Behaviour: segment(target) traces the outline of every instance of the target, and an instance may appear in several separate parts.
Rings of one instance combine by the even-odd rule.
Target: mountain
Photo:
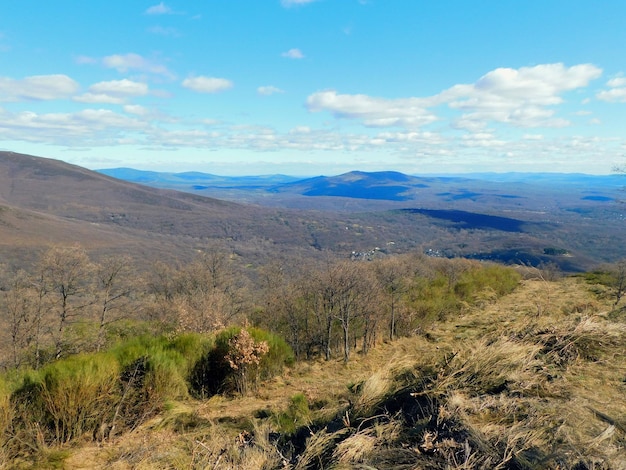
[[[156,187],[182,190],[201,190],[210,187],[227,188],[231,187],[250,188],[265,188],[298,180],[298,178],[284,175],[268,175],[235,177],[221,176],[200,172],[183,172],[177,173],[148,171],[129,168],[98,169],[96,172],[126,181],[145,184]]]
[[[362,199],[397,201],[406,201],[411,199],[415,189],[429,187],[422,179],[393,171],[371,173],[359,171],[353,171],[348,173],[331,177],[321,176],[280,185],[269,189],[270,192],[293,192],[306,196],[320,196],[343,197]]]
[[[387,229],[364,229],[364,217],[263,207],[256,205],[235,203],[190,193],[156,188],[125,181],[56,160],[9,152],[0,152],[0,254],[6,262],[33,259],[38,251],[50,245],[79,243],[89,249],[100,253],[123,252],[148,260],[161,259],[189,259],[200,249],[217,241],[254,265],[279,256],[322,256],[327,249],[344,255],[384,244],[389,240]],[[406,242],[397,244],[407,249],[416,242],[404,235]]]
[[[528,209],[543,210],[546,205],[570,206],[585,205],[585,201],[602,202],[616,202],[622,199],[626,178],[621,175],[596,175],[553,173],[481,173],[457,175],[437,175],[415,176],[392,171],[370,172],[354,171],[334,176],[320,176],[302,179],[281,175],[236,177],[222,177],[198,172],[178,173],[161,173],[120,168],[98,171],[105,174],[154,187],[174,189],[226,200],[286,208],[357,211],[380,210],[405,207],[407,203],[441,207],[466,203],[471,206],[479,203],[489,210],[515,209],[522,205]]]
[[[567,271],[590,267],[599,262],[618,259],[626,256],[626,234],[623,228],[624,215],[623,190],[626,178],[620,175],[593,175],[554,173],[488,173],[414,176],[391,171],[377,172],[352,171],[341,175],[313,177],[264,186],[237,185],[237,179],[231,179],[228,187],[191,178],[177,188],[193,193],[241,203],[330,214],[346,213],[374,231],[383,226],[387,237],[378,234],[379,243],[403,241],[403,249],[419,246],[427,252],[439,256],[463,256],[528,264],[554,263]],[[564,253],[568,254],[556,257],[545,253]]]
[[[339,256],[369,259],[372,252],[382,255],[418,250],[433,256],[463,257],[531,265],[554,263],[567,272],[588,269],[601,262],[626,258],[626,234],[620,188],[594,185],[487,181],[464,177],[412,176],[394,172],[352,172],[332,177],[319,177],[293,181],[284,176],[225,178],[209,188],[210,175],[192,172],[175,174],[177,183],[185,187],[204,186],[208,189],[180,191],[152,187],[155,181],[173,181],[173,176],[162,177],[160,173],[120,169],[117,174],[150,182],[137,184],[59,161],[9,152],[0,152],[0,255],[7,264],[32,259],[49,245],[79,243],[95,253],[124,252],[143,260],[186,260],[215,242],[250,266],[259,266],[276,258],[324,257],[329,251]]]

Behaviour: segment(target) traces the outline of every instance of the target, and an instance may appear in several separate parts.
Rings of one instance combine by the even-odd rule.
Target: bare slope
[[[354,186],[363,187],[363,197],[375,196],[404,198],[407,177],[414,184],[423,184],[400,173],[386,172],[375,175],[356,172],[322,181],[322,186],[344,196],[305,196],[291,192],[278,194],[278,198],[289,198],[291,209],[223,201],[195,194],[155,188],[120,180],[60,161],[7,152],[0,152],[0,221],[0,235],[9,257],[17,257],[10,240],[18,240],[22,246],[37,249],[53,244],[81,243],[89,249],[127,251],[142,257],[162,257],[165,252],[175,259],[188,258],[194,251],[216,240],[227,243],[232,251],[244,257],[247,263],[258,265],[278,256],[322,256],[326,250],[347,258],[352,252],[367,253],[380,247],[380,252],[401,253],[416,249],[446,257],[461,256],[535,265],[554,263],[567,272],[589,269],[599,262],[616,260],[626,256],[621,206],[612,202],[583,201],[586,205],[563,206],[554,198],[541,199],[541,209],[513,198],[491,196],[479,204],[471,187],[439,197],[437,204],[416,207],[416,201],[363,199],[345,196]],[[308,185],[308,190],[316,192],[320,186]],[[502,200],[516,207],[503,208]],[[391,202],[397,210],[386,210]],[[418,194],[429,189],[417,187]]]
[[[524,281],[515,292],[493,303],[487,294],[484,304],[430,328],[426,334],[376,346],[367,356],[357,356],[345,366],[341,361],[301,363],[283,376],[263,385],[254,397],[214,397],[209,400],[172,403],[169,410],[132,432],[105,443],[69,449],[65,468],[216,468],[231,469],[284,468],[315,468],[534,469],[623,469],[626,464],[623,448],[626,443],[625,405],[623,398],[626,374],[626,328],[622,318],[609,315],[611,299],[596,296],[580,279],[569,279],[553,282],[537,279]],[[297,394],[306,396],[310,415],[289,445],[283,446],[268,432],[281,427],[272,417],[290,409]]]
[[[173,248],[182,245],[188,248],[210,239],[222,239],[243,243],[257,239],[307,245],[308,232],[304,224],[286,224],[275,210],[237,204],[181,192],[151,188],[115,179],[77,166],[54,160],[9,152],[0,152],[0,202],[5,209],[0,215],[0,234],[6,246],[16,240],[35,247],[55,243],[77,242],[90,247],[96,240],[107,241],[112,248],[126,235],[136,243],[140,241],[152,245],[158,235],[160,244],[170,242]]]
[[[196,249],[218,239],[229,244],[234,251],[257,261],[284,253],[302,256],[318,255],[324,250],[337,250],[346,255],[353,250],[370,249],[379,244],[379,237],[386,232],[373,228],[365,229],[344,216],[280,209],[233,203],[188,193],[153,188],[115,179],[80,167],[55,160],[8,152],[0,152],[0,236],[0,246],[9,257],[17,258],[12,249],[15,245],[37,249],[53,244],[79,243],[90,249],[130,251],[148,255],[154,251],[157,256],[169,251],[174,258],[186,258]],[[346,230],[346,226],[360,228],[356,230]]]

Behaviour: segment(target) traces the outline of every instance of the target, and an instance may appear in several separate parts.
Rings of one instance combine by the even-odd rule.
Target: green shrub
[[[413,331],[420,330],[437,321],[443,320],[451,313],[457,311],[459,307],[459,303],[454,293],[450,288],[448,278],[442,274],[438,274],[431,278],[422,277],[415,280],[412,288],[409,294],[410,298],[410,305],[414,315],[408,328],[399,325],[399,330]]]
[[[149,336],[153,337],[169,333],[171,333],[171,329],[162,322],[154,322],[130,320],[119,320],[106,325],[105,330],[105,343],[110,347],[121,342],[131,341],[135,338]]]
[[[283,372],[284,367],[293,365],[295,361],[295,355],[292,349],[286,341],[278,335],[268,331],[258,328],[247,328],[250,335],[257,341],[265,341],[269,347],[269,351],[261,358],[260,369],[261,379],[271,378]]]
[[[510,268],[494,264],[467,271],[462,274],[460,280],[456,284],[454,290],[458,297],[465,302],[474,303],[479,300],[485,292],[492,292],[496,297],[511,293],[519,283],[521,277],[519,273]]]
[[[185,376],[201,357],[214,347],[215,339],[212,337],[195,333],[183,333],[176,336],[166,345],[166,350],[175,351],[181,354],[185,359],[187,368],[185,374]]]
[[[37,372],[24,372],[21,384],[13,395],[14,406],[18,414],[18,426],[27,432],[31,423],[39,423],[45,442],[65,443],[86,433],[92,433],[104,422],[111,417],[119,397],[119,364],[111,354],[90,354],[75,356],[49,364]]]
[[[87,433],[95,437],[104,430],[132,428],[162,409],[167,400],[188,397],[188,376],[194,365],[212,346],[212,339],[187,333],[170,339],[164,336],[138,336],[118,345],[106,353],[81,354],[51,363],[37,371],[14,372],[19,377],[12,393],[5,380],[0,383],[0,437],[8,425],[16,426],[21,439],[32,448],[37,446],[33,443],[42,436],[44,444],[68,442]]]
[[[113,352],[128,374],[132,374],[134,370],[141,369],[142,386],[150,393],[150,399],[163,403],[168,400],[187,397],[189,389],[188,385],[189,377],[196,363],[209,351],[213,344],[212,339],[193,333],[177,335],[171,339],[165,336],[140,336],[117,346]]]
[[[189,380],[194,396],[202,398],[218,393],[235,391],[239,388],[234,371],[226,358],[229,354],[231,341],[241,332],[241,328],[233,326],[218,332],[215,337],[213,347],[197,361],[190,373]],[[295,357],[292,349],[284,340],[277,335],[258,328],[247,328],[246,330],[257,343],[265,342],[270,349],[262,355],[258,365],[250,365],[247,372],[254,381],[258,379],[267,379],[281,372],[285,366],[293,363]]]
[[[290,434],[294,433],[298,428],[311,424],[311,414],[308,401],[306,397],[303,393],[297,393],[290,398],[290,403],[288,409],[284,412],[279,413],[274,416],[274,419],[281,433]]]

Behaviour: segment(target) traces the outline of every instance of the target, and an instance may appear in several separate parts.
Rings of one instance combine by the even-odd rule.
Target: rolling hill
[[[126,181],[60,161],[9,152],[0,152],[0,251],[6,264],[32,259],[40,249],[56,244],[81,244],[94,253],[126,252],[144,260],[164,259],[187,260],[199,250],[217,241],[250,265],[260,265],[276,257],[321,257],[330,252],[342,258],[375,252],[380,255],[419,250],[434,256],[470,258],[533,265],[553,263],[566,272],[578,271],[626,257],[626,231],[622,230],[625,218],[618,177],[577,177],[568,183],[550,184],[545,176],[517,178],[519,182],[471,179],[467,177],[417,177],[394,172],[352,172],[334,177],[320,177],[294,181],[282,175],[238,178],[213,177],[194,172],[164,175],[127,169],[110,173],[144,182]],[[173,178],[184,191],[152,187],[174,185]]]
[[[9,152],[0,152],[0,249],[5,260],[16,261],[33,258],[35,252],[51,245],[79,243],[96,252],[123,251],[148,259],[183,259],[191,257],[195,251],[215,241],[226,243],[229,249],[252,262],[277,256],[318,256],[325,250],[338,251],[345,255],[354,250],[368,249],[385,241],[386,230],[362,229],[363,217],[284,209],[277,209],[225,201],[189,193],[155,188],[121,180],[56,160]]]
[[[274,210],[242,205],[181,192],[151,188],[110,177],[59,161],[9,152],[1,152],[0,158],[0,247],[6,252],[5,258],[15,258],[13,250],[16,244],[27,251],[55,244],[79,243],[92,250],[138,252],[152,258],[165,253],[177,258],[212,239],[226,239],[244,245],[253,238],[282,237],[283,243],[306,246],[306,230],[289,229],[280,220],[280,213]]]

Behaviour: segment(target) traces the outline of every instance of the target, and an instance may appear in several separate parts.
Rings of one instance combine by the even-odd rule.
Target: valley
[[[621,178],[549,175],[488,175],[481,179],[461,177],[415,177],[392,172],[349,174],[300,180],[279,176],[236,179],[196,174],[168,175],[122,172],[129,181],[54,160],[4,151],[0,161],[0,468],[136,468],[311,469],[318,468],[547,469],[622,468],[625,425],[622,418],[626,362],[624,317],[625,241]]]

